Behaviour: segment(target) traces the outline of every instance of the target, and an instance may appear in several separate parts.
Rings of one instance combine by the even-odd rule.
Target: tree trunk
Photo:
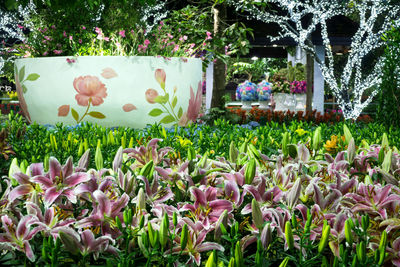
[[[307,53],[306,64],[306,72],[307,78],[306,76],[307,81],[306,98],[306,112],[311,112],[312,110],[313,87],[313,70],[314,62],[313,57],[311,53]]]
[[[224,95],[226,80],[226,66],[221,59],[217,59],[214,64],[213,77],[213,89],[211,105],[212,108],[217,107],[222,107],[223,103],[222,96]],[[226,4],[218,4],[213,7],[214,19],[214,39],[218,38],[219,39],[221,38],[223,33],[224,27],[223,23],[226,18]],[[225,52],[223,47],[215,47],[219,53],[223,54]]]

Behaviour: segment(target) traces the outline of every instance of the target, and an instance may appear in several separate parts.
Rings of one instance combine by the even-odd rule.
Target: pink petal
[[[77,199],[75,194],[73,190],[68,188],[69,189],[64,189],[61,194],[62,195],[66,196],[69,201],[74,204],[76,204]]]
[[[52,208],[50,208],[45,211],[45,215],[44,220],[46,225],[50,225],[54,218],[55,214],[55,210],[52,206]]]
[[[56,188],[57,187],[50,187],[52,188],[48,188],[45,193],[45,202],[47,207],[49,207],[61,194],[61,192],[58,192]]]
[[[64,117],[68,115],[70,110],[70,106],[68,105],[63,105],[59,107],[58,110],[58,116],[60,117]]]
[[[28,259],[32,262],[36,261],[35,260],[35,256],[30,245],[28,241],[24,241],[23,244],[24,242],[24,251]]]
[[[132,111],[133,110],[137,110],[136,106],[132,104],[128,103],[129,104],[126,104],[122,107],[123,111],[128,112]]]
[[[233,209],[232,204],[233,203],[227,200],[214,200],[209,202],[209,207],[212,208],[213,211],[221,211],[228,210],[228,212],[232,211]]]
[[[70,176],[73,172],[73,161],[71,155],[69,158],[68,156],[67,162],[65,164],[62,168],[62,173],[64,178]]]
[[[101,215],[110,215],[111,211],[111,205],[110,201],[106,195],[102,192],[100,190],[96,190],[93,194],[94,197],[98,203],[98,209],[99,207],[98,213],[99,211]]]
[[[213,242],[204,242],[196,247],[196,250],[199,252],[203,252],[211,250],[218,250],[223,252],[224,251],[224,247],[223,246]]]
[[[34,189],[31,185],[27,184],[22,185],[18,186],[12,190],[9,194],[9,199],[11,202],[18,198],[19,197],[28,194],[33,191],[34,191]]]
[[[44,173],[43,163],[34,163],[32,164],[31,164],[29,168],[30,168],[31,177],[32,176],[43,175]]]
[[[29,228],[31,224],[31,222],[35,220],[32,215],[25,215],[19,222],[16,231],[16,236],[20,239],[24,239],[28,234]]]
[[[86,230],[82,232],[81,236],[82,242],[84,246],[84,247],[88,248],[92,247],[95,239],[93,234],[91,230]]]
[[[21,172],[17,172],[19,173],[14,173],[13,176],[18,182],[20,184],[30,184],[30,179],[29,181],[30,177],[29,176]]]
[[[43,176],[37,176],[32,179],[33,181],[42,185],[47,189],[54,186],[54,182],[47,177]]]
[[[55,177],[60,177],[61,175],[61,166],[57,159],[53,157],[50,157],[49,162],[49,169],[50,179],[53,181],[55,181]]]
[[[190,190],[191,193],[195,198],[196,199],[195,206],[199,205],[206,206],[207,204],[206,200],[206,196],[205,196],[204,192],[197,188],[193,187],[191,187]]]
[[[108,67],[108,68],[103,69],[103,73],[102,71],[101,76],[107,79],[110,79],[118,76],[116,72],[111,68]]]
[[[125,207],[128,203],[129,202],[129,198],[127,194],[125,192],[117,201],[112,204],[112,208],[111,213],[112,215],[116,215],[116,213],[120,212],[121,209]]]
[[[80,183],[85,182],[89,180],[90,180],[90,176],[86,173],[82,172],[78,172],[71,175],[64,179],[64,184],[70,187],[72,187]]]

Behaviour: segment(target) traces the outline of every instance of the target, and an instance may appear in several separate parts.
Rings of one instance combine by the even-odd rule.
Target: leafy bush
[[[377,114],[377,119],[382,123],[388,126],[392,125],[395,126],[400,126],[400,54],[400,28],[394,28],[384,36],[387,42],[387,46],[385,50],[385,60],[382,75],[381,89],[379,95]]]

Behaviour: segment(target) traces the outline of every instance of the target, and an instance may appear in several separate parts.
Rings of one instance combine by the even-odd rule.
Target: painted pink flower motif
[[[178,122],[178,125],[184,127],[182,126],[187,126],[187,125],[189,122],[187,115],[187,112],[184,112]]]
[[[164,90],[165,87],[166,75],[166,74],[164,70],[162,69],[156,69],[155,74],[155,78],[156,80]]]
[[[102,74],[101,72],[101,76],[107,79],[110,79],[118,76],[116,72],[111,68],[108,67],[108,68],[103,69]]]
[[[122,107],[123,111],[128,112],[132,111],[133,110],[137,110],[136,106],[132,104],[128,103],[129,104],[126,104]]]
[[[151,89],[151,88],[147,90],[146,89],[145,95],[146,99],[150,104],[154,104],[155,103],[155,99],[158,95],[158,93],[155,89]]]
[[[73,85],[78,94],[75,97],[79,106],[88,106],[90,102],[94,106],[98,106],[104,102],[103,98],[107,97],[106,88],[104,84],[100,81],[98,77],[94,76],[86,75],[88,76],[81,76],[73,80]]]
[[[199,82],[197,92],[195,97],[194,94],[192,87],[190,87],[190,95],[189,104],[187,112],[187,117],[189,121],[195,122],[198,117],[201,108],[202,102],[202,91],[201,82]]]
[[[20,107],[27,121],[30,123],[31,121],[30,115],[28,109],[24,96],[23,90],[19,80],[18,74],[16,72],[15,77],[16,90],[18,94],[18,98],[20,103]]]
[[[60,117],[64,117],[68,115],[70,110],[70,106],[68,105],[63,105],[59,107],[58,110],[58,116]]]

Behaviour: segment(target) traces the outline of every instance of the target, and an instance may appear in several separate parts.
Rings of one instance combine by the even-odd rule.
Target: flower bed
[[[62,165],[53,157],[43,163],[31,163],[27,168],[13,164],[9,176],[2,180],[0,241],[3,249],[10,252],[0,255],[1,264],[29,264],[27,259],[34,264],[56,264],[103,265],[111,266],[120,263],[127,265],[164,265],[171,263],[198,265],[202,262],[219,262],[254,265],[289,263],[304,266],[320,266],[325,262],[335,262],[346,266],[352,264],[399,264],[398,212],[400,200],[397,175],[400,165],[399,154],[389,147],[385,138],[382,144],[356,148],[353,138],[347,132],[344,142],[348,148],[335,156],[320,154],[322,142],[317,130],[311,146],[290,144],[285,133],[281,154],[269,157],[259,152],[252,143],[245,142],[236,147],[232,144],[226,157],[209,158],[207,153],[200,155],[191,148],[186,158],[177,157],[178,152],[169,147],[158,148],[159,139],[149,140],[146,145],[134,148],[118,149],[110,168],[104,168],[103,152],[99,145],[94,156],[86,151],[74,167],[71,157]],[[88,169],[90,158],[94,158],[96,169]]]

